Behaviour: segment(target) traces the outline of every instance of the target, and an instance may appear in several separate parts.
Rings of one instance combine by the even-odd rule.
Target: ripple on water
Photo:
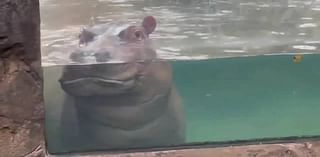
[[[67,13],[74,11],[71,9],[62,9],[64,17],[56,16],[61,14],[55,13],[57,7],[63,7],[63,5],[80,7],[89,14],[95,15],[93,18],[94,23],[99,24],[114,22],[122,20],[128,23],[133,23],[137,24],[145,15],[152,15],[156,17],[158,21],[157,29],[151,37],[157,45],[159,56],[168,59],[183,59],[228,56],[233,56],[256,54],[275,54],[270,51],[285,52],[310,52],[319,53],[320,43],[320,31],[318,31],[318,25],[320,18],[320,5],[318,1],[306,0],[282,1],[245,1],[239,2],[232,0],[217,0],[213,1],[199,0],[196,2],[174,1],[166,0],[162,1],[154,0],[103,0],[94,1],[89,5],[84,2],[64,2],[56,0],[40,0],[41,13],[50,19],[43,20],[41,26],[42,58],[44,64],[59,63],[66,61],[67,53],[73,50],[78,43],[77,37],[81,29],[89,23],[73,24],[68,22],[68,26],[61,29],[55,29],[49,26],[47,22],[53,22],[58,25],[65,26],[63,22],[59,23],[60,19],[74,18],[74,14]],[[265,18],[268,20],[261,22],[261,18]],[[281,16],[284,20],[279,20]],[[86,22],[90,20],[82,20]]]

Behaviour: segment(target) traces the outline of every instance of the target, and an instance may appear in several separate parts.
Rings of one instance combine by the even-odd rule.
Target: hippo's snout
[[[83,63],[90,62],[90,58],[95,60],[93,61],[99,63],[101,62],[104,63],[109,61],[112,60],[111,53],[110,51],[106,50],[91,51],[87,51],[79,49],[78,49],[70,55],[70,59],[74,62],[79,63]]]
[[[139,63],[113,63],[115,64],[107,63],[102,64],[86,65],[69,65],[65,68],[62,76],[59,81],[64,91],[65,91],[71,95],[78,96],[106,95],[110,95],[119,94],[127,92],[137,86],[139,82],[143,77],[143,69],[146,65]]]

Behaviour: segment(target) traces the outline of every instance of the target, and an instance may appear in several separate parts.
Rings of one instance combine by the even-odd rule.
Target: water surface
[[[121,23],[139,23],[145,15],[153,15],[158,21],[158,25],[156,31],[151,37],[154,41],[155,46],[160,57],[167,59],[200,59],[263,54],[286,53],[319,53],[320,33],[319,29],[320,13],[320,1],[314,0],[279,0],[277,1],[267,0],[160,0],[67,0],[63,1],[57,0],[40,0],[41,8],[42,51],[43,65],[61,64],[68,63],[68,55],[77,45],[77,36],[81,29],[89,25],[109,23],[112,22]]]

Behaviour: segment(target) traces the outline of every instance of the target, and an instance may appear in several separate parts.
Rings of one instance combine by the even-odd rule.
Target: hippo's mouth
[[[113,86],[131,86],[135,83],[135,79],[131,78],[133,79],[122,80],[110,79],[94,77],[86,77],[84,78],[79,78],[71,80],[65,80],[61,82],[61,83],[65,85],[82,84],[87,82],[88,83],[96,83],[100,85]]]
[[[81,77],[83,78],[78,78],[70,80],[59,80],[62,87],[66,92],[74,96],[84,96],[105,95],[111,95],[123,93],[127,92],[133,88],[134,88],[137,83],[137,79],[133,78],[128,79],[124,80],[120,80],[104,78],[94,77]]]

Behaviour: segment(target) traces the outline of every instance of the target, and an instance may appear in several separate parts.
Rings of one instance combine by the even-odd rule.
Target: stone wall
[[[38,155],[37,152],[43,142],[43,123],[42,84],[40,60],[40,25],[39,0],[0,0],[0,140],[0,156],[3,157],[33,156]]]

